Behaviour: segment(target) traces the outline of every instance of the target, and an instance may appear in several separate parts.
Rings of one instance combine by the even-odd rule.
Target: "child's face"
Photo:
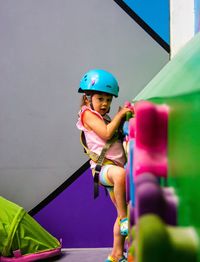
[[[94,110],[101,114],[103,116],[109,111],[112,100],[112,95],[106,94],[107,93],[103,93],[101,94],[96,94],[92,95],[92,104],[94,108]]]

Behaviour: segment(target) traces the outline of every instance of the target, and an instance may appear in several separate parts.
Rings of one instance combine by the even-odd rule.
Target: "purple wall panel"
[[[93,198],[93,183],[91,171],[87,170],[73,183],[61,193],[43,209],[33,217],[50,233],[58,239],[62,238],[64,248],[83,248],[106,247],[112,247],[112,230],[116,215],[115,209],[109,197],[105,194],[103,186],[100,189],[100,195],[95,201]]]

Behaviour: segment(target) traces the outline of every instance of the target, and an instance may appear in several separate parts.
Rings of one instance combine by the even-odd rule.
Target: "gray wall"
[[[8,0],[0,0],[0,33],[1,37],[0,46],[0,171],[0,194],[5,197],[23,206],[29,210],[39,203],[70,176],[87,160],[79,143],[79,133],[75,126],[79,109],[80,95],[76,93],[80,79],[85,72],[92,68],[101,68],[111,71],[118,79],[121,89],[120,98],[113,102],[114,111],[126,100],[131,100],[153,77],[168,61],[168,54],[149,36],[112,0],[20,0],[16,1]]]

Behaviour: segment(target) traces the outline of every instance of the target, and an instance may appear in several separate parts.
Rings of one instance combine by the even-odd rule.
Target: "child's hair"
[[[83,96],[82,94],[80,106],[82,108],[85,104],[86,106],[86,102],[87,98],[85,94]]]
[[[80,107],[85,106],[83,105],[87,105],[87,101],[89,100],[89,97],[93,97],[91,96],[97,93],[101,93],[100,92],[94,91],[91,92],[90,90],[90,92],[88,91],[84,93],[81,99]]]

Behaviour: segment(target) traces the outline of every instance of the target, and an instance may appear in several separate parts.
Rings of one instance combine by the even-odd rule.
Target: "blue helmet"
[[[99,69],[95,69],[87,72],[82,78],[80,82],[80,86],[78,90],[79,93],[83,93],[89,91],[97,91],[110,94],[116,97],[118,97],[119,88],[118,83],[114,76],[110,73],[104,70]]]

